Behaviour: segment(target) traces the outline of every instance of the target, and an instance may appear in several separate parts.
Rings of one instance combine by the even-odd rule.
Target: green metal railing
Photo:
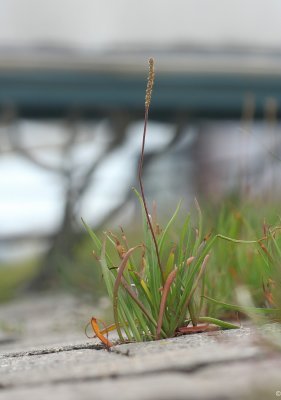
[[[65,114],[69,110],[78,109],[86,116],[99,116],[115,110],[126,110],[132,112],[143,112],[146,81],[144,74],[127,74],[119,72],[85,71],[41,70],[10,70],[0,69],[0,107],[2,108],[8,105],[15,107],[21,116],[34,117],[54,117]],[[274,97],[277,103],[281,104],[281,76],[239,74],[219,73],[162,73],[157,73],[150,118],[171,119],[175,113],[183,112],[194,118],[240,118],[242,113],[246,96],[250,94],[255,100],[257,117],[262,117],[265,103],[269,97]]]

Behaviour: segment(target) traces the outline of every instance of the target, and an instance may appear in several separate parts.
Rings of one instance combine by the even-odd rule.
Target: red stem
[[[144,189],[142,181],[142,177],[143,163],[144,155],[145,143],[147,126],[148,116],[149,107],[146,107],[145,109],[144,126],[142,142],[141,154],[139,164],[138,172],[138,176],[141,192],[141,196],[142,198],[145,211],[147,222],[149,226],[153,240],[155,248],[158,264],[161,274],[163,284],[164,282],[164,277],[161,265],[159,251],[155,235],[149,215],[146,201],[145,196]]]

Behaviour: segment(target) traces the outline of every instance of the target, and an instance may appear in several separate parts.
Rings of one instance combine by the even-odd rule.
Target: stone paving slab
[[[148,399],[257,399],[272,399],[277,397],[276,393],[280,388],[280,361],[271,362],[269,363],[244,361],[242,369],[240,362],[222,365],[217,368],[211,365],[193,373],[168,372],[133,376],[127,376],[103,379],[94,379],[90,377],[79,378],[69,381],[46,382],[41,384],[23,386],[17,385],[13,388],[0,391],[0,399],[7,400],[27,398],[28,399],[49,399],[50,395],[54,399],[112,399]],[[275,375],[270,378],[265,374],[266,368],[272,368],[273,364]]]
[[[76,300],[60,300],[61,310],[56,309],[56,317],[62,322],[59,330],[52,325],[52,309],[58,300],[45,298],[40,304],[27,301],[24,305],[25,312],[20,312],[20,305],[15,313],[10,304],[8,313],[2,313],[0,308],[0,321],[4,319],[6,325],[11,325],[11,315],[15,316],[19,311],[22,316],[27,312],[26,318],[31,320],[25,322],[26,330],[22,329],[21,334],[16,333],[14,342],[2,341],[0,335],[0,400],[30,399],[51,400],[60,399],[133,399],[137,400],[166,399],[277,399],[281,393],[281,353],[262,343],[262,331],[249,326],[236,330],[209,332],[184,336],[152,342],[116,345],[109,352],[96,339],[90,340],[86,338],[82,328],[72,326],[71,307],[77,310]],[[33,333],[32,325],[39,336],[32,343]],[[81,325],[85,324],[83,311],[80,315]],[[268,326],[266,330],[277,330],[278,326]],[[9,334],[7,330],[1,334],[9,339]],[[49,314],[49,322],[45,321]]]
[[[91,316],[100,316],[107,311],[106,304],[103,308],[99,304],[93,305],[91,301],[84,298],[80,299],[76,297],[64,295],[55,295],[52,294],[29,297],[5,304],[0,305],[0,352],[6,350],[10,350],[18,351],[44,345],[47,346],[53,346],[65,343],[81,343],[81,340],[85,340],[84,329]]]
[[[91,379],[99,380],[99,379],[135,376],[169,372],[193,372],[205,366],[212,365],[227,364],[231,362],[238,361],[258,359],[264,354],[254,347],[245,348],[242,353],[238,348],[230,348],[224,345],[205,346],[200,349],[187,349],[163,351],[155,352],[151,354],[139,354],[131,356],[126,353],[115,353],[114,349],[110,352],[103,350],[85,349],[44,354],[40,354],[29,356],[14,356],[11,354],[0,358],[0,364],[1,373],[0,380],[0,385],[5,388],[13,387],[16,380],[16,385],[37,385],[47,382],[60,382],[84,379],[88,380]]]

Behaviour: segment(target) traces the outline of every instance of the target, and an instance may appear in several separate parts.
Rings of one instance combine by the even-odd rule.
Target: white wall
[[[0,0],[0,44],[34,44],[43,42],[91,47],[97,49],[113,45],[117,43],[152,43],[163,44],[176,42],[181,43],[234,44],[280,47],[281,29],[281,0],[275,0],[47,0]]]

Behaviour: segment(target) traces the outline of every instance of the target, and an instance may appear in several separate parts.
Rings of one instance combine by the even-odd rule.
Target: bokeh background
[[[131,188],[137,185],[137,168],[141,142],[148,57],[154,56],[156,66],[156,78],[151,107],[144,169],[143,173],[148,201],[157,200],[159,215],[164,219],[170,214],[181,197],[186,210],[192,206],[195,195],[206,208],[217,207],[227,198],[270,205],[277,204],[280,198],[281,142],[279,118],[281,95],[281,3],[277,0],[161,0],[148,1],[110,0],[1,0],[0,8],[0,302],[26,292],[53,288],[82,292],[98,297],[103,291],[100,276],[91,255],[91,242],[84,232],[81,216],[97,231],[125,226],[134,237],[138,230],[139,207]]]

